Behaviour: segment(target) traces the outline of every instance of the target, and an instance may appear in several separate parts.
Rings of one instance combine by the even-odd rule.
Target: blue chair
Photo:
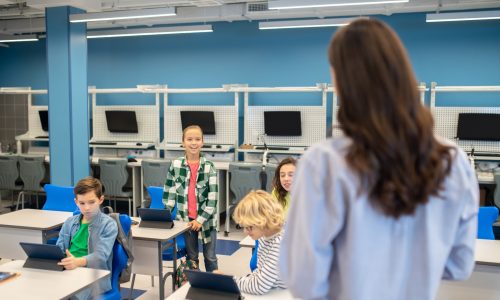
[[[59,186],[51,184],[45,184],[44,189],[46,193],[46,201],[42,209],[45,210],[62,211],[73,212],[78,209],[76,205],[74,200],[75,196],[73,192],[74,187],[70,186]]]
[[[150,208],[160,209],[164,209],[165,207],[162,201],[163,193],[163,187],[150,186],[146,188],[151,199],[151,203]],[[177,258],[180,258],[186,256],[185,244],[185,240],[183,235],[177,236]],[[164,261],[165,260],[169,261],[173,260],[173,248],[169,248],[164,251],[162,256]],[[177,207],[175,206],[172,212],[172,219],[176,219]],[[167,241],[170,242],[172,241]]]
[[[497,220],[499,213],[498,207],[493,206],[488,206],[479,208],[478,216],[477,239],[486,239],[493,240],[495,239],[493,231],[493,224]]]
[[[103,294],[99,296],[99,299],[106,300],[121,300],[122,298],[120,291],[120,285],[119,278],[121,273],[127,265],[128,257],[126,252],[121,244],[116,240],[113,247],[113,256],[111,276],[111,283],[112,289]],[[128,215],[120,214],[119,218],[124,232],[127,237],[129,233],[131,226],[131,219]]]
[[[74,215],[80,213],[79,210],[74,201],[75,197],[72,186],[59,186],[51,184],[45,184],[44,188],[46,195],[46,201],[41,210],[64,211],[73,212]],[[58,239],[59,229],[48,232],[50,236],[55,236],[47,240],[47,243],[55,245]]]
[[[259,244],[257,239],[255,242],[255,246],[253,250],[252,255],[250,262],[250,268],[252,272],[257,268],[258,259],[257,255]]]

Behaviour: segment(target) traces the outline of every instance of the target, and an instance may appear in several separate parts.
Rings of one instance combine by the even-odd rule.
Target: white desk
[[[175,272],[177,266],[176,251],[173,251],[173,272],[170,272],[163,274],[162,252],[166,249],[172,247],[176,250],[176,238],[188,230],[187,223],[180,221],[175,221],[175,226],[171,229],[165,229],[143,228],[136,226],[132,226],[133,246],[133,251],[134,259],[132,269],[133,273],[138,274],[157,276],[159,277],[159,293],[160,299],[164,299],[164,288],[165,280],[168,275],[172,275],[173,290],[175,290],[176,283]],[[135,278],[134,276],[132,279],[131,287],[133,287]],[[167,244],[166,241],[173,239],[173,243]]]
[[[77,268],[73,270],[55,271],[23,268],[24,260],[17,260],[0,265],[0,271],[7,272],[17,272],[21,274],[18,276],[0,284],[0,294],[2,299],[66,299],[74,295],[85,288],[98,281],[109,277],[110,272],[106,270],[102,270],[86,268]]]
[[[476,263],[474,270],[470,278],[465,281],[445,281],[443,280],[439,289],[437,299],[440,300],[496,300],[500,299],[500,241],[490,240],[481,240],[477,239],[476,244],[475,259]]]
[[[294,299],[289,290],[285,289],[273,289],[268,293],[264,295],[253,295],[242,293],[245,300],[271,300],[269,299],[278,300],[276,299],[283,300]],[[187,283],[184,285],[167,298],[167,300],[185,300],[190,287],[189,283]]]
[[[71,212],[50,211],[46,210],[25,209],[1,215],[0,216],[0,258],[13,259],[26,259],[26,255],[19,244],[20,242],[41,243],[45,243],[49,237],[47,233],[51,230],[61,227],[66,219],[73,215]]]
[[[239,242],[240,247],[254,248],[255,246],[255,240],[254,240],[249,236],[248,235],[243,239]]]

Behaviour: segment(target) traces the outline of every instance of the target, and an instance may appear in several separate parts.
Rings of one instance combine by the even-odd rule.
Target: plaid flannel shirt
[[[214,166],[212,162],[207,160],[201,154],[199,167],[197,176],[195,192],[198,205],[197,210],[198,216],[195,220],[202,225],[201,234],[203,243],[207,243],[211,241],[210,232],[216,228],[217,208],[218,195],[217,174]],[[185,156],[183,156],[172,161],[164,187],[163,200],[164,205],[171,211],[172,211],[177,201],[177,215],[176,219],[180,220],[189,221],[188,214],[188,190],[191,173]]]

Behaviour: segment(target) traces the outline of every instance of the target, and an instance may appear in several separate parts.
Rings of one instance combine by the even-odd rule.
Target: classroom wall
[[[257,22],[221,22],[213,24],[214,32],[208,33],[162,36],[98,39],[88,40],[88,84],[103,88],[133,87],[138,84],[165,84],[177,88],[206,87],[218,87],[227,83],[245,83],[251,86],[309,86],[330,81],[326,52],[327,45],[335,29],[329,28],[276,30],[259,31]],[[500,85],[500,21],[453,22],[447,23],[425,23],[425,13],[377,16],[391,25],[401,37],[410,55],[418,80],[429,85],[434,80],[440,85]],[[0,86],[30,86],[36,89],[47,88],[45,39],[35,43],[12,43],[9,48],[0,48]],[[491,106],[500,104],[499,94],[453,94],[439,96],[439,105],[470,105]],[[317,105],[321,103],[321,97],[290,94],[260,94],[252,96],[251,103],[261,105],[281,103],[290,104]],[[214,103],[225,104],[232,103],[232,96],[206,95],[195,96],[175,95],[170,98],[172,104],[184,103],[201,104]],[[154,97],[131,95],[110,95],[98,97],[102,104],[153,103]],[[331,119],[331,108],[329,103],[327,118]],[[37,101],[42,104],[47,100],[39,96]]]

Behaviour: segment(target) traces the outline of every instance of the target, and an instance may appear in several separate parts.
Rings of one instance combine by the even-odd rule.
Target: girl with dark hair
[[[474,244],[476,236],[478,201],[478,182],[464,152],[453,143],[434,136],[432,115],[420,100],[415,77],[405,50],[395,32],[382,22],[374,19],[360,19],[337,31],[329,47],[329,58],[334,86],[340,101],[338,120],[345,136],[328,140],[310,148],[300,161],[295,175],[289,217],[295,222],[287,222],[280,255],[280,270],[283,278],[295,297],[306,299],[379,299],[390,300],[435,299],[441,279],[465,280],[471,274],[474,264]]]
[[[282,206],[286,217],[288,210],[290,203],[290,193],[289,193],[291,189],[296,166],[296,161],[293,157],[289,157],[282,160],[277,167],[275,173],[273,180],[273,187],[272,194]]]

